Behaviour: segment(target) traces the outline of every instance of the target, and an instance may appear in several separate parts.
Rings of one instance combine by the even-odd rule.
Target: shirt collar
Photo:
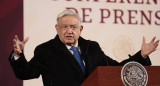
[[[73,46],[70,46],[66,45],[66,46],[68,50]],[[78,47],[78,41],[75,45],[75,47],[79,48]]]

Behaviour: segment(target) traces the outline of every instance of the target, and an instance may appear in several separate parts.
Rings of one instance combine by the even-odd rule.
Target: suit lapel
[[[84,61],[86,59],[87,53],[89,47],[90,41],[88,39],[88,41],[84,39],[81,37],[80,37],[78,42],[80,47],[81,53],[81,55]]]
[[[85,61],[86,72],[86,76],[87,78],[89,66],[87,57],[89,45],[90,44],[90,40],[86,40],[81,37],[80,37],[78,42],[81,50],[81,56],[84,61]]]
[[[71,66],[77,70],[82,74],[83,74],[80,67],[78,63],[75,59],[73,55],[71,53],[67,48],[65,45],[65,44],[62,43],[58,36],[58,34],[55,39],[56,43],[56,46],[58,53],[64,54],[63,57],[64,55],[64,60],[66,60]]]

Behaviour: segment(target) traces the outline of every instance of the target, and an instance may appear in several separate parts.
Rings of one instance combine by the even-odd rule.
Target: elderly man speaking
[[[148,56],[151,53],[156,50],[157,47],[159,43],[159,40],[155,41],[155,37],[152,39],[150,43],[146,43],[144,37],[143,40],[142,46],[141,50],[134,55],[127,59],[121,62],[118,62],[106,55],[104,53],[97,42],[85,39],[80,36],[83,29],[83,27],[81,24],[81,20],[78,14],[75,12],[71,10],[65,10],[57,16],[57,23],[55,26],[57,33],[56,37],[46,42],[41,44],[36,47],[34,52],[34,56],[28,63],[23,52],[24,46],[26,42],[27,42],[29,38],[27,38],[23,41],[20,41],[16,35],[14,39],[13,40],[13,45],[14,49],[9,58],[10,63],[12,67],[17,78],[24,80],[32,79],[34,78],[38,78],[41,74],[42,76],[44,86],[80,86],[83,82],[91,73],[97,66],[116,66],[123,65],[128,62],[131,61],[135,61],[140,63],[143,65],[151,65],[151,62]]]

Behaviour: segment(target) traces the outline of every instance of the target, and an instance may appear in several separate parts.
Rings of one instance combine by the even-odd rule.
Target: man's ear
[[[81,24],[80,31],[80,33],[83,29],[83,26]]]
[[[55,27],[58,35],[58,28],[59,28],[57,24],[56,23]]]

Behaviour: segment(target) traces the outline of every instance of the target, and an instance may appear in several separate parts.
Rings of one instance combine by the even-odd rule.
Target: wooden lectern
[[[124,85],[121,79],[121,72],[122,66],[100,66],[96,68],[91,74],[84,82],[81,86],[124,86]],[[148,81],[147,86],[160,86],[160,66],[144,66],[148,74]]]

